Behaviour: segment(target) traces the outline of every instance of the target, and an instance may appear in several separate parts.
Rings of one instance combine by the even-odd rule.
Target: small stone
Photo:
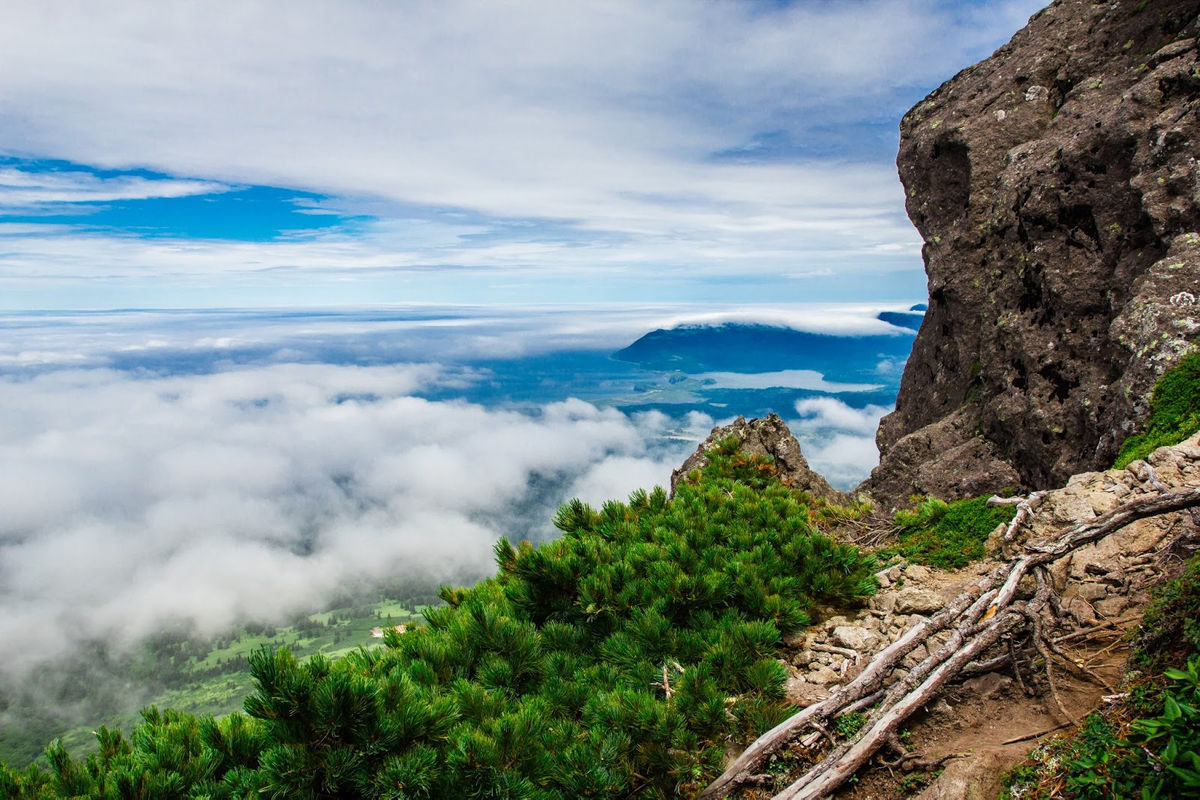
[[[1039,85],[1034,85],[1027,88],[1024,96],[1026,102],[1044,102],[1048,100],[1049,95],[1049,91],[1046,87]]]
[[[804,674],[805,680],[809,683],[821,686],[825,686],[836,683],[840,680],[840,675],[836,672],[826,666],[819,666]]]
[[[1127,579],[1124,570],[1117,568],[1105,575],[1101,577],[1101,582],[1112,587],[1123,587],[1126,583]]]
[[[1012,678],[997,672],[992,672],[967,680],[963,685],[964,691],[976,698],[986,698],[1005,690],[1013,683]]]
[[[830,691],[824,687],[806,681],[800,676],[794,676],[787,681],[785,689],[786,699],[797,706],[807,706],[825,699],[830,696]]]
[[[911,669],[928,657],[929,653],[925,645],[921,643],[911,651],[901,662],[903,666]]]
[[[1080,598],[1090,603],[1102,600],[1109,596],[1110,592],[1109,588],[1103,584],[1099,583],[1083,583],[1078,587],[1077,594]]]
[[[1096,622],[1096,615],[1092,606],[1081,599],[1077,597],[1066,601],[1066,608],[1069,614],[1076,618],[1082,625],[1090,625]]]
[[[1094,603],[1097,612],[1104,617],[1111,619],[1119,616],[1128,606],[1128,602],[1126,598],[1118,595],[1112,595],[1103,600]]]
[[[917,796],[917,800],[989,800],[996,797],[1001,790],[1000,776],[1011,764],[999,752],[986,751],[980,754],[950,760],[940,775]]]
[[[869,607],[884,613],[891,613],[896,608],[896,593],[892,592],[885,592],[872,597],[869,602]]]
[[[931,714],[939,716],[949,716],[953,715],[953,707],[944,699],[939,698],[930,708],[929,710]]]
[[[940,610],[945,604],[941,597],[936,593],[930,590],[921,588],[907,588],[898,593],[896,604],[896,610],[901,613],[908,614],[928,614]]]
[[[985,552],[989,555],[995,555],[1003,550],[1004,544],[1003,536],[1009,526],[1005,523],[999,523],[988,536],[985,542]]]
[[[906,567],[905,574],[908,579],[915,581],[926,581],[930,576],[930,570],[922,565],[916,564]]]
[[[785,635],[782,639],[782,643],[785,647],[792,648],[798,648],[806,646],[808,642],[808,638],[806,632],[802,631],[798,631]]]
[[[853,626],[840,626],[834,629],[832,636],[834,643],[841,647],[847,648],[859,652],[872,652],[879,640],[878,635],[865,628]]]

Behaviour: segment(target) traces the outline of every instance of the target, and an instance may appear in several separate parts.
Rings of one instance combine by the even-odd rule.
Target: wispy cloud
[[[882,416],[893,409],[872,404],[857,409],[833,397],[818,397],[797,401],[794,408],[799,418],[791,423],[801,441],[807,460],[835,486],[844,489],[850,489],[862,481],[879,460],[879,454],[875,442],[875,433]]]
[[[56,206],[133,199],[174,198],[223,192],[230,187],[209,181],[158,179],[127,175],[103,177],[90,172],[74,171],[34,171],[0,167],[0,215],[13,210],[50,210]]]

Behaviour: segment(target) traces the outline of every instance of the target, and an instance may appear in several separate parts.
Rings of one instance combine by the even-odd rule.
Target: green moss
[[[1013,506],[987,507],[985,496],[948,503],[935,498],[923,501],[912,510],[898,512],[895,519],[898,530],[897,543],[886,550],[888,554],[900,555],[911,561],[932,566],[951,569],[958,568],[983,557],[986,538],[997,525],[1010,521],[1015,513]]]
[[[1160,446],[1176,444],[1191,435],[1200,430],[1200,352],[1185,357],[1174,367],[1164,373],[1155,385],[1150,403],[1150,415],[1143,432],[1126,439],[1114,464],[1114,468],[1122,468],[1133,461],[1147,456]]]
[[[838,736],[842,738],[846,738],[853,737],[862,729],[866,722],[866,716],[860,713],[852,712],[838,716],[835,725],[835,731]]]

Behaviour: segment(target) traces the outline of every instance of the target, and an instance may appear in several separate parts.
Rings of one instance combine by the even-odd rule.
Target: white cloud
[[[799,399],[795,404],[796,413],[800,415],[802,430],[829,429],[844,432],[874,435],[881,417],[892,410],[889,406],[868,405],[860,409],[854,408],[835,398],[829,397]]]
[[[202,633],[217,633],[239,619],[277,620],[319,604],[346,584],[400,575],[455,581],[490,572],[490,544],[501,535],[538,537],[548,529],[548,518],[517,532],[500,526],[517,517],[535,475],[584,490],[631,490],[637,481],[664,483],[677,456],[648,451],[647,438],[664,431],[668,418],[653,414],[634,419],[578,401],[549,404],[536,416],[416,398],[410,393],[441,378],[436,366],[368,367],[280,364],[199,375],[154,378],[100,369],[62,370],[22,380],[3,379],[5,414],[0,417],[0,639],[6,643],[5,671],[16,673],[73,648],[72,636],[97,637],[128,644],[169,621],[193,621]]]
[[[371,206],[385,219],[360,238],[327,234],[313,241],[246,246],[83,238],[64,244],[32,237],[13,243],[0,268],[11,280],[56,273],[62,281],[141,272],[143,279],[204,281],[236,273],[244,280],[268,280],[261,270],[359,270],[461,265],[509,270],[653,269],[796,274],[867,267],[915,268],[918,241],[906,222],[890,156],[805,156],[819,129],[842,129],[836,152],[864,126],[896,119],[907,103],[1011,34],[1038,0],[998,0],[964,10],[928,0],[777,4],[680,0],[591,4],[457,0],[433,4],[346,2],[164,4],[141,0],[110,6],[23,4],[8,9],[0,37],[0,87],[5,116],[0,151],[58,157],[107,168],[136,166],[226,183],[284,186],[331,194],[330,207]],[[496,220],[559,220],[566,234],[491,229]],[[795,143],[782,157],[756,161],[764,134]],[[87,186],[55,191],[43,185],[25,199],[82,199]],[[162,191],[165,187],[107,186],[96,195]],[[466,209],[471,219],[436,217],[430,209]],[[496,238],[472,239],[481,226]]]
[[[657,485],[666,487],[667,483],[663,476],[669,476],[672,470],[680,464],[678,460],[663,459],[658,461],[625,457],[614,457],[594,465],[573,483],[567,495],[578,498],[598,508],[608,500],[624,500],[636,489],[643,488],[648,490]]]
[[[101,177],[91,173],[76,171],[37,172],[0,167],[0,208],[27,210],[59,203],[68,204],[156,198],[174,198],[227,191],[228,186],[208,181],[157,179],[125,175],[110,177]]]
[[[844,433],[837,433],[830,436],[818,438],[814,441],[805,441],[803,447],[806,458],[812,467],[821,474],[836,488],[851,490],[869,475],[872,468],[878,464],[879,455],[873,436],[856,435]]]
[[[879,455],[875,442],[875,436],[881,416],[891,411],[890,407],[869,405],[858,410],[831,396],[799,400],[795,404],[795,409],[800,418],[789,423],[802,443],[802,449],[811,466],[823,475],[837,488],[849,490],[864,480],[878,463]]]

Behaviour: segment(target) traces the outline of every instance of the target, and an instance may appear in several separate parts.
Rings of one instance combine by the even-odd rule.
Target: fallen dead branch
[[[1004,542],[1011,541],[1018,529],[1029,519],[1045,499],[1045,492],[1039,491],[1031,494],[1018,503],[1016,514],[1003,535]]]
[[[1035,733],[1022,735],[1005,741],[1001,744],[1008,745],[1033,740],[1039,738],[1066,728],[1071,727],[1071,723],[1062,723],[1051,728]]]
[[[856,737],[836,746],[798,780],[775,796],[777,800],[828,797],[881,748],[911,714],[934,698],[948,682],[960,676],[967,664],[976,664],[995,643],[1031,628],[1035,646],[1042,650],[1054,697],[1065,717],[1071,718],[1058,697],[1051,670],[1052,658],[1042,628],[1042,614],[1051,614],[1052,583],[1040,574],[1036,592],[1027,602],[1016,599],[1022,579],[1050,562],[1140,519],[1200,506],[1200,488],[1140,496],[1103,515],[1076,526],[1052,540],[1026,546],[1024,552],[973,585],[935,615],[914,626],[876,656],[863,672],[823,701],[809,706],[756,740],[699,797],[708,800],[723,797],[756,776],[760,765],[807,729],[827,730],[827,723],[867,697],[882,691],[883,696]],[[900,677],[895,668],[915,648],[943,631],[950,633],[946,642]],[[1044,496],[1036,492],[1017,508],[1031,514]],[[1011,526],[1006,539],[1016,528]]]

